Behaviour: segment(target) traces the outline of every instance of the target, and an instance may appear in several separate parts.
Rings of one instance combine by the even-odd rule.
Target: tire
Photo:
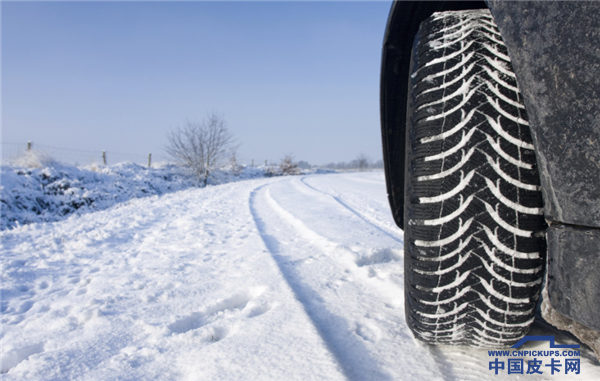
[[[406,317],[409,326],[418,339],[430,343],[481,346],[512,345],[526,334],[534,318],[534,312],[540,292],[545,262],[545,225],[542,199],[534,149],[525,110],[505,46],[488,10],[438,12],[422,23],[413,48],[408,106],[405,188],[405,269]]]

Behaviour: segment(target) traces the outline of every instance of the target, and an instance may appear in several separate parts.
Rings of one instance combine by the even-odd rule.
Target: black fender
[[[600,20],[600,2],[517,2],[489,1],[488,4],[506,44],[528,113],[530,126],[536,151],[544,202],[545,217],[549,225],[547,232],[548,248],[548,279],[547,288],[550,305],[561,314],[596,331],[600,331],[600,207]]]

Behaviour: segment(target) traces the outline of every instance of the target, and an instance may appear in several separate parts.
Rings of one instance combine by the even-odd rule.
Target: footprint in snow
[[[356,324],[356,328],[354,332],[364,340],[369,342],[376,343],[380,340],[382,335],[381,330],[375,323],[369,320],[365,320]]]
[[[272,305],[268,303],[261,304],[257,304],[253,301],[250,301],[247,307],[249,311],[247,317],[250,318],[256,317],[262,315],[272,309]]]
[[[239,329],[239,324],[233,323],[235,324],[227,325],[216,326],[211,329],[208,339],[212,342],[217,342],[222,340],[235,334]]]
[[[23,361],[36,354],[44,352],[44,343],[37,343],[39,344],[29,345],[18,349],[10,350],[3,350],[2,358],[0,362],[1,366],[0,371],[2,374],[6,373],[13,368]]]
[[[75,284],[80,282],[80,278],[78,276],[74,276],[70,281],[69,279],[69,283]]]
[[[82,295],[87,293],[87,288],[79,288],[81,289],[77,290],[76,295]]]
[[[20,305],[17,311],[21,314],[25,313],[31,309],[35,303],[33,301],[29,301],[29,300],[20,304]]]
[[[37,312],[40,313],[44,313],[50,311],[50,306],[45,304],[43,305],[42,305],[38,308]]]
[[[239,319],[245,317],[251,318],[259,316],[265,313],[271,309],[270,304],[259,304],[254,299],[264,292],[265,288],[257,288],[236,294],[228,298],[219,301],[199,311],[179,319],[168,325],[167,328],[174,334],[181,334],[201,328],[205,326],[211,326],[207,333],[207,340],[214,342],[219,341],[236,333],[239,327]]]
[[[390,248],[384,248],[375,250],[361,257],[356,260],[356,264],[360,267],[390,262],[402,260],[403,256],[403,251]]]

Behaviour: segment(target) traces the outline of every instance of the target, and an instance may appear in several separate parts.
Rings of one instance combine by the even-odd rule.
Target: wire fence
[[[111,165],[123,162],[130,162],[146,166],[154,163],[163,162],[173,162],[172,158],[166,155],[121,153],[122,152],[95,150],[97,151],[74,149],[43,145],[32,142],[2,142],[0,146],[1,165],[15,165],[20,166],[19,159],[25,157],[28,150],[29,151],[42,155],[46,158],[63,164],[79,166],[84,166],[93,164],[102,165]],[[302,161],[298,163],[301,169],[315,168],[317,167],[335,170],[357,170],[359,167],[355,160],[348,162],[332,163],[321,166],[314,166]],[[383,169],[383,160],[368,164],[364,169]],[[263,161],[251,159],[250,167],[263,166]],[[264,166],[278,166],[279,162],[269,162],[264,159]]]
[[[68,164],[78,166],[82,165],[99,164],[110,165],[126,161],[147,166],[160,161],[170,161],[169,157],[161,155],[150,154],[134,154],[100,150],[96,151],[74,149],[35,144],[32,142],[23,142],[19,143],[7,142],[2,142],[0,155],[2,159],[2,165],[13,164],[26,155],[27,151],[37,152],[63,164]]]

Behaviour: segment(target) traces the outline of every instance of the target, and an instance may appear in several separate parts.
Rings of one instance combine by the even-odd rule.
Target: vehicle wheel
[[[413,48],[408,111],[405,198],[405,252],[406,312],[407,322],[417,338],[426,342],[477,346],[510,345],[524,336],[532,322],[541,287],[545,253],[543,205],[534,149],[522,100],[505,46],[488,10],[438,12],[422,23]]]

